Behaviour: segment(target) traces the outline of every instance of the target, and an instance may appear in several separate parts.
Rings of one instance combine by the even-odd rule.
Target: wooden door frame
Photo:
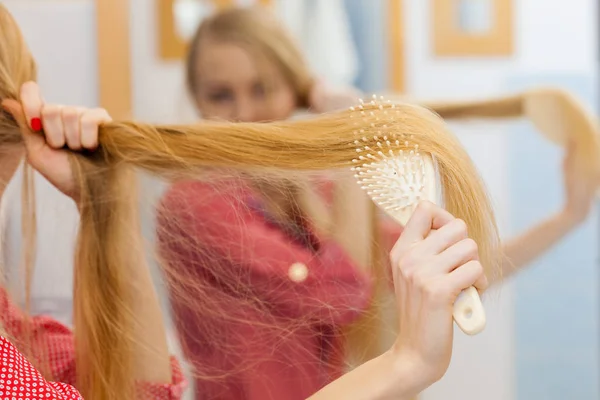
[[[173,9],[175,0],[154,0],[157,11],[159,57],[166,61],[178,61],[185,57],[187,47],[187,43],[177,35]],[[236,0],[210,0],[217,9],[222,9],[236,5]],[[257,3],[266,6],[271,6],[274,0],[257,0]]]
[[[130,23],[130,0],[95,0],[98,68],[98,83],[99,105],[108,111],[114,119],[129,119],[133,116],[131,66]]]
[[[402,94],[406,91],[405,82],[405,76],[406,72],[405,63],[405,45],[404,22],[404,0],[388,0],[388,8],[387,13],[388,17],[387,26],[389,49],[389,59],[388,72],[390,89],[396,94]]]

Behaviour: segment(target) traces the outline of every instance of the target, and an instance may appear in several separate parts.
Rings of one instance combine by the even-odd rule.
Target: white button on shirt
[[[308,276],[308,269],[306,265],[302,263],[295,263],[290,266],[290,267],[288,271],[288,275],[290,279],[294,282],[300,283],[306,280]]]

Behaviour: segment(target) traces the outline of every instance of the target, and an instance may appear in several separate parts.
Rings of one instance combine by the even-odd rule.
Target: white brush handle
[[[478,292],[475,287],[471,286],[460,293],[455,302],[453,309],[453,316],[456,323],[463,332],[468,335],[474,335],[482,331],[486,324],[486,318],[485,311]]]

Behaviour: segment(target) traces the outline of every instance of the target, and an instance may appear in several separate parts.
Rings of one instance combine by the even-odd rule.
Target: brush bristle
[[[411,144],[409,136],[398,132],[393,131],[379,121],[379,113],[397,112],[395,105],[374,96],[371,105],[380,106],[374,111],[365,112],[363,106],[364,102],[361,98],[359,106],[350,108],[361,116],[359,117],[367,120],[360,125],[371,127],[361,129],[355,132],[357,138],[354,143],[358,155],[352,162],[356,165],[352,169],[358,182],[371,198],[377,204],[392,216],[404,220],[398,215],[411,213],[420,200],[427,199],[426,189],[428,177],[423,156],[419,151],[418,145]]]

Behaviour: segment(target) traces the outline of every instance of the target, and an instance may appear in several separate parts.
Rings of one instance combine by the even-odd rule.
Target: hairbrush
[[[437,173],[432,156],[420,151],[418,145],[411,145],[410,136],[393,130],[378,121],[378,113],[388,113],[399,112],[392,103],[373,96],[371,106],[379,106],[373,111],[364,111],[364,102],[360,99],[360,105],[350,108],[361,117],[360,127],[370,126],[370,129],[357,129],[355,143],[357,156],[353,161],[354,165],[352,169],[358,182],[376,204],[402,225],[406,225],[419,202],[423,200],[437,203]],[[482,331],[486,323],[485,311],[478,293],[474,287],[469,287],[461,292],[454,304],[453,317],[456,323],[465,334],[474,335]]]

